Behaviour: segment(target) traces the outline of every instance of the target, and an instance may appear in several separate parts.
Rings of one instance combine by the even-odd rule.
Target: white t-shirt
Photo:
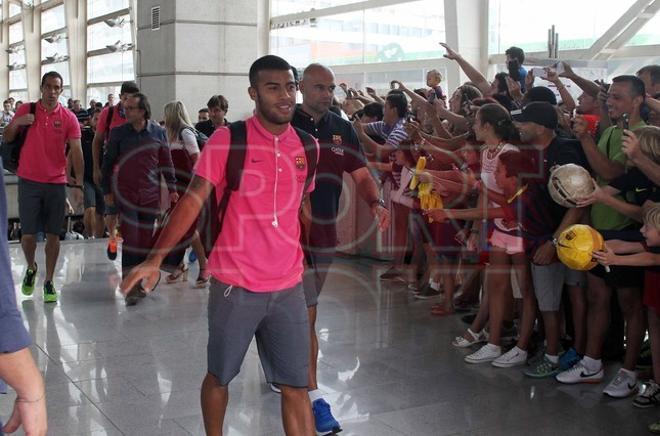
[[[484,193],[486,188],[500,194],[503,192],[497,185],[495,181],[495,174],[497,167],[499,156],[506,151],[519,151],[517,147],[511,144],[504,144],[497,153],[497,154],[489,158],[488,147],[486,146],[482,149],[481,158],[481,182],[484,187]],[[500,228],[502,230],[507,230],[507,227],[503,224],[502,219],[497,219],[493,220],[496,227]],[[488,200],[488,208],[495,208],[499,207],[498,203]]]
[[[200,152],[195,135],[190,128],[184,128],[180,134],[180,138],[176,138],[170,145],[171,150],[180,150],[185,149],[189,155],[194,155]]]

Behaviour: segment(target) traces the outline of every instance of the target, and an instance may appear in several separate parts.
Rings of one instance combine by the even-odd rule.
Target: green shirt
[[[599,230],[621,230],[634,223],[630,218],[618,212],[612,208],[601,203],[594,203],[591,208],[591,222],[593,227]],[[623,130],[615,126],[611,126],[603,132],[597,146],[600,152],[606,155],[609,160],[621,163],[625,165],[626,157],[622,150],[622,142]],[[596,177],[596,181],[600,186],[607,185],[607,181],[600,177]],[[630,130],[645,126],[645,122],[642,121],[630,127]]]

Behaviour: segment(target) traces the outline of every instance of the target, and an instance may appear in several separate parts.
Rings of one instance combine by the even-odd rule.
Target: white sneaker
[[[637,377],[636,373],[621,368],[618,372],[614,379],[607,385],[603,392],[605,394],[614,398],[624,398],[629,396],[637,390]]]
[[[272,383],[268,383],[270,390],[275,393],[280,394],[281,394],[281,390],[279,386],[279,385]]]
[[[478,333],[474,333],[469,327],[467,330],[468,335],[471,337],[471,341],[462,336],[457,336],[451,343],[454,347],[461,348],[467,348],[475,344],[486,342],[488,339],[486,332],[483,330]]]
[[[501,347],[487,343],[475,352],[465,357],[464,360],[465,362],[474,364],[479,363],[491,362],[501,356]]]
[[[604,374],[602,363],[600,369],[594,372],[587,369],[582,360],[581,359],[578,363],[569,369],[559,373],[555,377],[557,381],[567,384],[588,383],[595,384],[599,383],[603,380]]]
[[[519,349],[516,345],[513,348],[493,361],[492,360],[492,365],[496,367],[503,368],[515,367],[516,366],[523,365],[526,363],[528,354],[527,351]]]

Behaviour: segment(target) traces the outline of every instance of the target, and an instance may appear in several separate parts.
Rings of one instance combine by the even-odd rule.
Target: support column
[[[251,113],[253,106],[247,95],[249,65],[257,58],[259,43],[257,25],[258,5],[262,0],[254,0],[211,2],[204,0],[142,0],[138,12],[137,35],[137,76],[141,90],[150,97],[155,118],[162,118],[163,105],[174,98],[184,102],[192,118],[196,119],[197,110],[205,106],[209,97],[214,94],[223,94],[229,101],[228,119],[233,120],[242,118]],[[159,30],[151,30],[151,8],[155,6],[160,6],[161,21]]]
[[[86,13],[87,5],[86,0],[71,0],[65,2],[65,20],[68,37],[69,66],[71,90],[71,95],[82,100],[83,107],[86,107],[87,57],[86,35],[87,31]]]

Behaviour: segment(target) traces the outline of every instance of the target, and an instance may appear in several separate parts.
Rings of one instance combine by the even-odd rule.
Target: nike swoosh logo
[[[632,389],[636,388],[636,384],[633,384],[632,386],[628,383],[627,385],[630,390],[634,390]]]
[[[261,160],[251,159],[251,162],[254,163],[259,163],[264,161],[262,160]]]
[[[590,374],[586,374],[583,372],[581,372],[580,375],[581,378],[593,377],[594,376],[599,372],[597,372]]]
[[[643,192],[647,190],[647,188],[635,188],[635,192],[638,193]]]

